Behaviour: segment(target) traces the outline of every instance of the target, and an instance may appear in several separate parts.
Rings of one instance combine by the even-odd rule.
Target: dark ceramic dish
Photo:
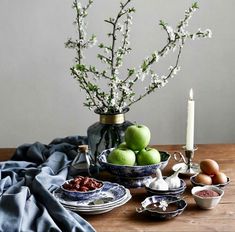
[[[186,201],[175,196],[169,196],[171,195],[163,196],[159,196],[155,195],[147,198],[141,203],[142,207],[146,210],[142,212],[150,215],[159,220],[166,220],[171,219],[179,215],[183,212],[187,205]],[[161,208],[154,209],[151,209],[151,205],[156,204],[158,204],[161,200],[164,200],[168,202],[176,201],[173,203],[168,205],[168,206],[164,212]]]
[[[179,188],[167,190],[156,190],[149,187],[149,185],[150,183],[145,184],[145,188],[147,192],[151,195],[159,195],[164,196],[166,195],[179,196],[183,194],[186,188],[186,184],[184,180],[183,179],[179,179],[181,180],[181,186]],[[166,179],[167,177],[165,176],[162,178]]]

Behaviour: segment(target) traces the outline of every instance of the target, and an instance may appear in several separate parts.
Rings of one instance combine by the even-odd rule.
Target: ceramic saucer
[[[189,177],[194,175],[200,172],[201,171],[200,168],[199,164],[195,163],[192,164],[192,167],[190,172],[189,172],[187,164],[183,163],[179,163],[175,164],[172,168],[172,169],[174,172],[178,170],[180,168],[182,169],[179,172],[179,174],[187,176],[189,176]]]

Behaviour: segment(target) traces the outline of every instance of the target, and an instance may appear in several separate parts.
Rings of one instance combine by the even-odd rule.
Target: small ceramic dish
[[[197,174],[195,175],[190,177],[190,180],[194,187],[195,186],[205,186],[205,184],[199,183],[195,181],[195,176],[196,178]],[[217,187],[222,188],[229,184],[230,183],[230,179],[231,178],[227,177],[227,182],[223,184],[212,185],[210,186],[214,186]]]
[[[219,203],[224,193],[225,192],[221,189],[217,187],[209,185],[208,185],[201,187],[202,186],[193,187],[191,191],[191,192],[196,203],[200,208],[205,209],[212,209],[216,207]],[[217,193],[219,195],[217,196],[212,196],[208,197],[202,196],[197,195],[198,191],[199,192],[203,190],[211,190]]]
[[[70,190],[66,188],[66,185],[70,184],[75,179],[72,179],[65,181],[61,187],[61,189],[65,195],[66,196],[73,200],[86,200],[99,193],[102,189],[104,185],[102,181],[97,180],[93,178],[89,178],[91,179],[100,185],[100,186],[94,189],[89,190],[85,191],[81,191],[77,190],[74,189]]]
[[[154,196],[147,197],[142,203],[141,201],[141,208],[135,210],[140,213],[144,212],[148,214],[159,220],[171,219],[179,215],[183,212],[187,205],[186,201],[175,196],[169,196],[171,195],[163,196],[154,195]],[[163,203],[165,202],[163,201],[168,202],[168,206],[167,206]],[[158,207],[154,207],[157,203]]]
[[[184,163],[178,163],[174,165],[173,165],[172,169],[174,172],[178,170],[180,168],[182,169],[179,172],[179,174],[183,176],[190,177],[200,172],[201,171],[200,169],[200,165],[196,163],[192,163],[191,171],[189,173],[188,166],[188,165]]]
[[[167,190],[156,190],[149,187],[149,186],[151,182],[151,181],[145,184],[145,188],[147,192],[151,195],[159,195],[164,196],[166,195],[179,196],[183,194],[186,188],[186,184],[184,180],[182,179],[180,179],[181,182],[181,186],[179,188]],[[165,176],[162,178],[166,179],[167,177]]]

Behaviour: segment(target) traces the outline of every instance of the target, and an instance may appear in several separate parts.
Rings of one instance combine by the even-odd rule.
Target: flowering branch
[[[69,39],[66,43],[66,47],[75,49],[77,53],[75,60],[76,65],[71,68],[71,72],[74,78],[79,82],[80,86],[87,94],[85,105],[91,109],[96,107],[100,112],[107,113],[116,113],[121,112],[127,107],[129,107],[157,89],[163,87],[168,83],[168,79],[174,77],[180,69],[179,62],[183,47],[187,39],[206,38],[211,36],[211,31],[208,29],[204,31],[199,29],[195,33],[191,33],[186,30],[189,21],[193,14],[199,8],[196,2],[189,9],[185,11],[185,16],[174,29],[161,20],[159,24],[166,33],[167,37],[167,41],[163,48],[158,51],[154,52],[146,58],[143,61],[138,69],[132,68],[127,69],[127,75],[122,80],[119,76],[119,70],[121,67],[124,56],[130,53],[131,49],[129,46],[129,33],[132,22],[132,15],[135,11],[134,7],[127,7],[132,0],[128,0],[124,3],[120,3],[120,8],[116,17],[107,19],[104,21],[112,26],[111,32],[107,34],[111,39],[110,45],[106,45],[101,42],[98,46],[104,53],[97,56],[99,60],[106,64],[107,70],[99,71],[95,66],[88,66],[83,63],[83,51],[88,48],[96,44],[96,36],[92,35],[89,39],[86,39],[86,24],[85,19],[87,15],[87,11],[92,4],[94,0],[88,0],[88,3],[83,8],[77,0],[74,0],[73,8],[76,10],[76,21],[78,36],[78,40]],[[168,74],[159,76],[152,68],[153,64],[158,63],[161,58],[169,54],[170,50],[173,52],[178,49],[175,64],[169,67]],[[147,86],[141,94],[137,95],[133,87],[140,81],[147,82]],[[107,91],[104,91],[99,87],[98,82],[102,77],[107,81],[107,85],[111,88]]]
[[[105,48],[106,53],[110,52],[110,57],[108,58],[98,53],[98,57],[108,65],[110,69],[110,76],[111,74],[110,80],[111,80],[109,84],[110,88],[110,94],[108,98],[108,104],[110,105],[109,109],[106,110],[108,111],[112,111],[115,106],[117,102],[114,100],[118,98],[118,92],[116,92],[119,79],[117,75],[119,74],[118,69],[119,68],[121,67],[122,63],[122,59],[124,55],[128,53],[131,49],[128,47],[129,27],[131,17],[131,13],[135,12],[135,8],[127,8],[126,10],[127,5],[132,1],[128,0],[124,3],[120,3],[120,9],[116,17],[117,18],[110,18],[104,21],[112,25],[112,32],[107,35],[112,38],[111,46],[105,46],[102,44],[100,44],[100,48]],[[128,15],[125,17],[128,18],[124,22],[125,28],[125,32],[122,34],[123,38],[121,47],[120,47],[116,50],[117,33],[123,31],[124,26],[119,23],[119,21],[124,15]]]

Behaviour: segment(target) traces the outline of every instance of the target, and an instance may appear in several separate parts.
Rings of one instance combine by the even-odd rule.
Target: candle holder
[[[195,146],[192,150],[188,150],[187,151],[186,146],[181,147],[183,148],[185,154],[184,155],[180,152],[178,151],[174,152],[173,156],[175,161],[179,163],[175,165],[174,165],[172,169],[175,171],[181,168],[181,169],[180,173],[186,175],[191,176],[199,172],[200,170],[199,164],[197,163],[193,163],[194,154],[197,149],[199,149]],[[180,163],[181,162],[183,163]]]

